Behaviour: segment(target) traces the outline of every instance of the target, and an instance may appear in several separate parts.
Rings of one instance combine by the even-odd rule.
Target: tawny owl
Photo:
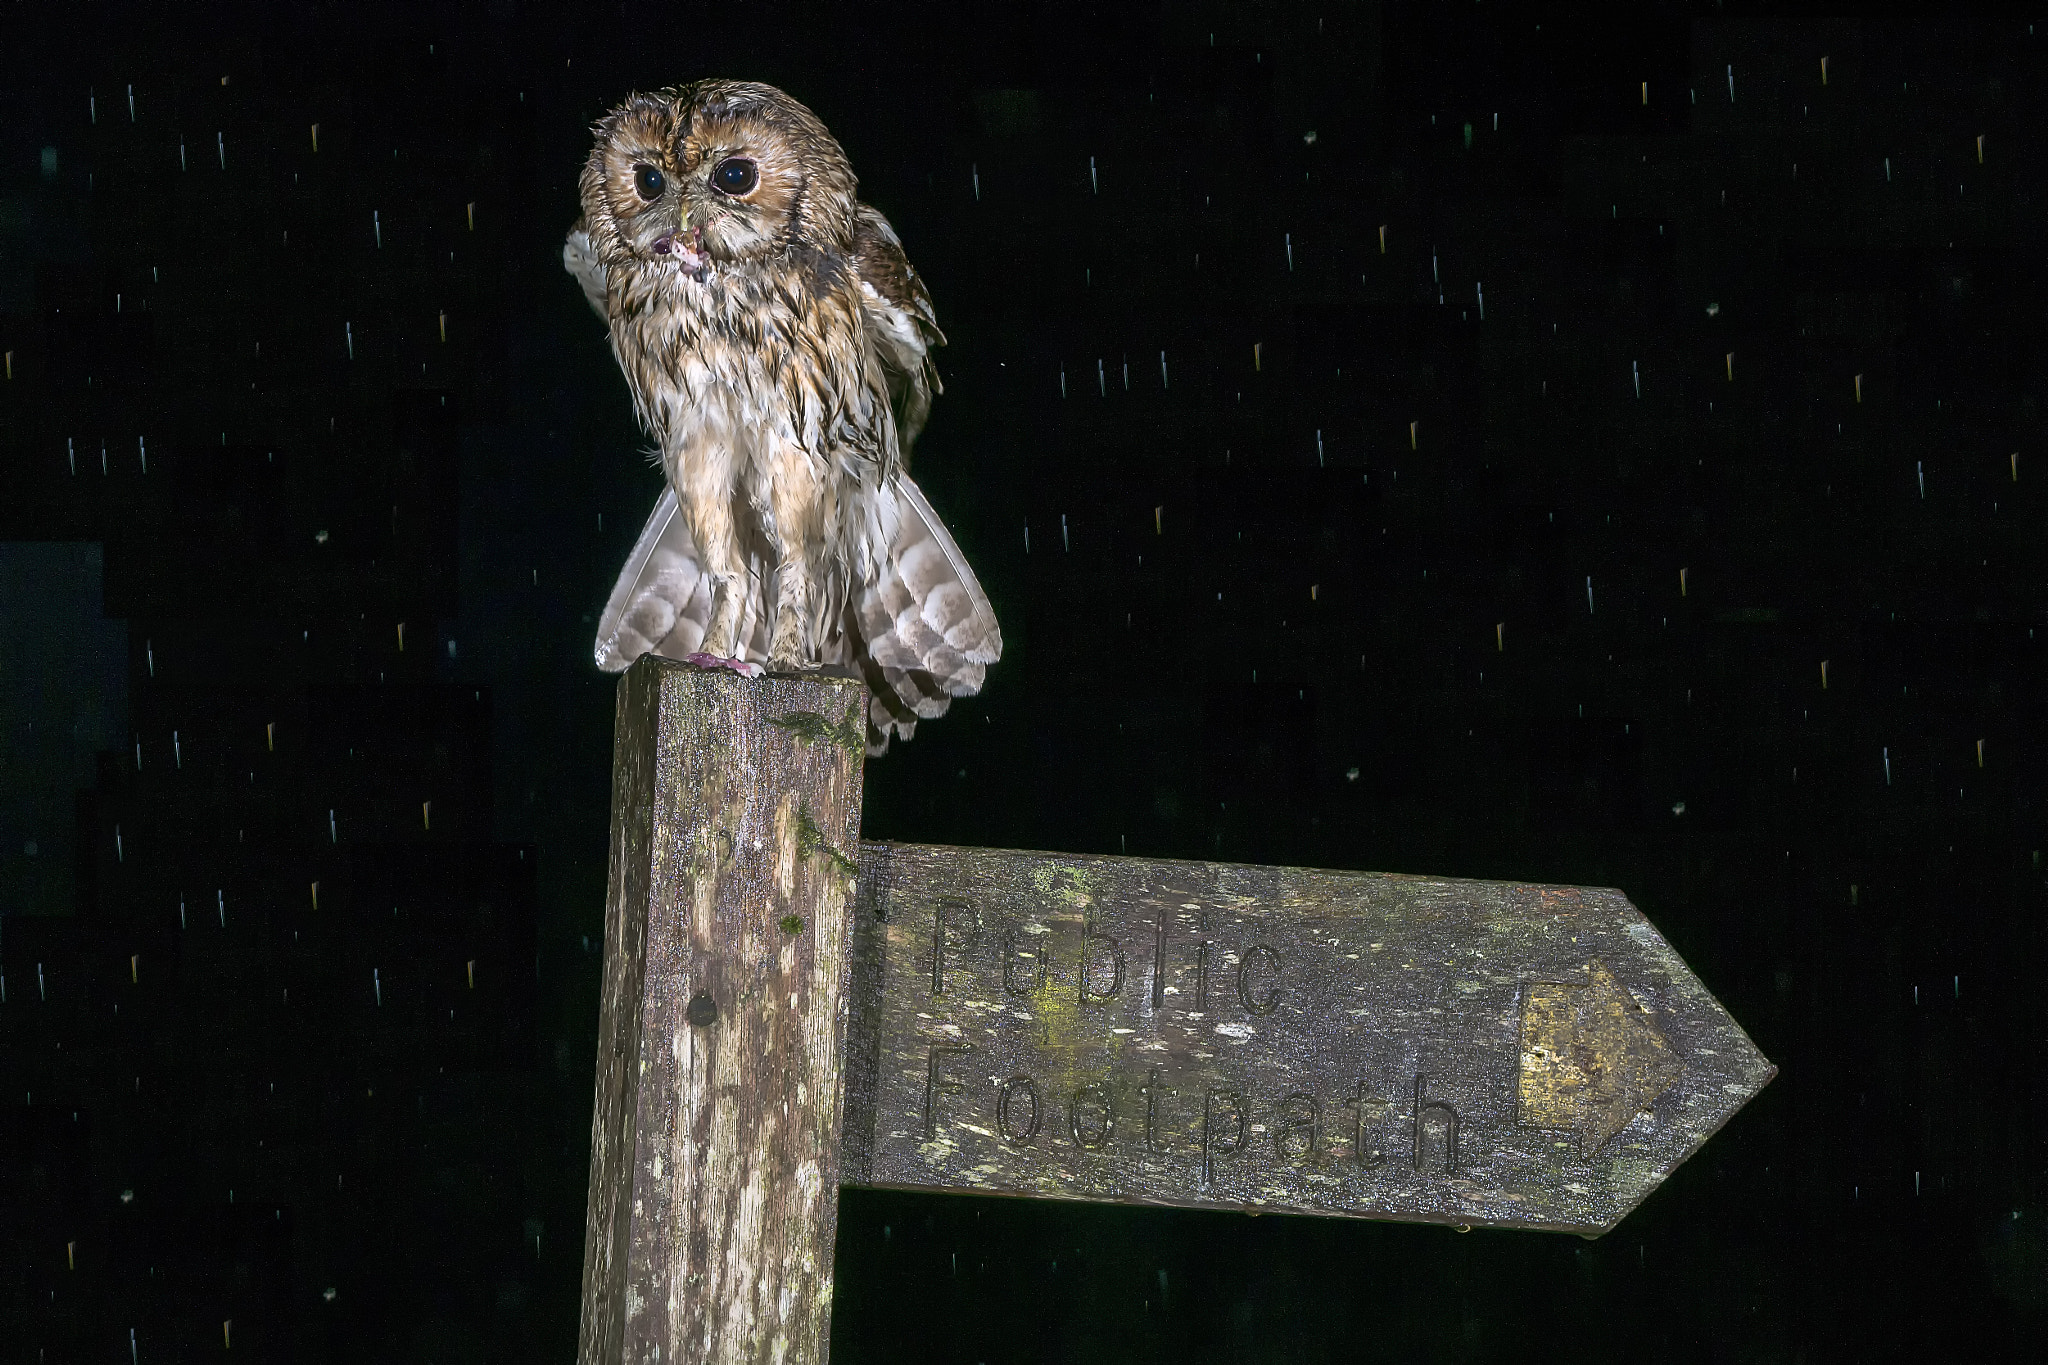
[[[655,440],[668,484],[623,570],[598,627],[598,666],[618,672],[643,653],[743,661],[783,669],[838,666],[858,669],[870,683],[869,746],[875,752],[978,688],[1002,647],[994,612],[959,549],[906,471],[906,455],[940,386],[929,350],[942,342],[928,293],[883,214],[856,198],[856,179],[840,146],[810,109],[766,84],[710,80],[630,98],[600,120],[580,184],[583,218],[570,233],[563,259],[608,327],[641,422]]]

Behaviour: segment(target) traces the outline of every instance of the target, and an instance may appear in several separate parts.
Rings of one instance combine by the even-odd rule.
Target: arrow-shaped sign
[[[1614,890],[872,843],[862,846],[841,1180],[855,1184],[1598,1232],[1613,1225],[1764,1085],[1775,1070],[1627,898]]]

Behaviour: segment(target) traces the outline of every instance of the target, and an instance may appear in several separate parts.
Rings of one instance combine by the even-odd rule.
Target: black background
[[[266,6],[256,10],[7,0],[0,28],[0,675],[0,1359],[543,1360],[574,1352],[601,929],[613,683],[589,664],[593,617],[659,486],[598,325],[558,263],[590,122],[628,91],[716,73],[781,84],[832,126],[938,299],[947,390],[913,465],[991,592],[1009,645],[986,690],[867,769],[869,837],[1613,885],[1627,890],[1784,1074],[1606,1238],[855,1192],[841,1201],[835,1361],[1169,1360],[2014,1358],[2048,1306],[2042,1046],[2044,659],[2041,40],[2020,10],[1819,18],[1782,5],[1219,4]]]

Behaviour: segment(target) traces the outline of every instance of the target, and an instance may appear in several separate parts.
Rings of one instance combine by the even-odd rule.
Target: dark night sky
[[[717,73],[780,84],[828,122],[938,300],[946,389],[913,466],[994,598],[1008,647],[986,690],[867,768],[868,837],[1619,886],[1644,910],[1783,1074],[1604,1239],[848,1191],[839,1230],[836,1361],[1492,1359],[1511,1352],[1664,1359],[2014,1358],[2048,1323],[2041,1001],[2044,811],[2043,66],[2030,18],[2005,6],[1916,18],[1771,5],[1238,4],[680,5],[145,6],[8,0],[0,20],[0,721],[0,1361],[155,1360],[258,1359],[564,1360],[574,1349],[602,918],[613,682],[589,665],[593,620],[659,486],[601,331],[558,261],[590,122],[626,92]]]

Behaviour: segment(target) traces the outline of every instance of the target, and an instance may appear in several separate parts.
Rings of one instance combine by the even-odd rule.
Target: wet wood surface
[[[862,785],[859,719],[866,695],[857,681],[812,676],[753,680],[651,658],[636,663],[619,681],[608,901],[579,1360],[584,1365],[617,1362],[824,1362],[829,1342],[851,914]]]
[[[872,843],[863,846],[843,1174],[847,1184],[1597,1232],[1612,1226],[1770,1080],[1774,1069],[1636,908],[1615,890],[1200,863]]]

